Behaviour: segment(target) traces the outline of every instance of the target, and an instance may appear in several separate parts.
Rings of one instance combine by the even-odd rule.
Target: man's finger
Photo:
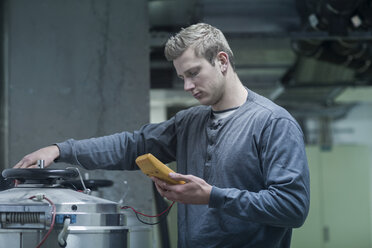
[[[169,177],[177,181],[184,181],[186,182],[190,181],[190,177],[189,175],[185,175],[177,173],[169,173]]]
[[[161,189],[163,191],[167,191],[168,185],[169,184],[167,184],[163,181],[155,177],[151,177],[151,178],[154,182],[156,187],[158,188],[156,189]]]
[[[21,161],[17,163],[13,168],[20,168],[22,166],[23,162],[21,162]]]

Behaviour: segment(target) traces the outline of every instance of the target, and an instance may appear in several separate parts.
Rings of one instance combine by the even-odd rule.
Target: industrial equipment
[[[1,247],[25,248],[44,247],[50,248],[59,247],[75,248],[80,247],[100,247],[104,248],[113,247],[127,247],[127,241],[128,229],[125,225],[125,217],[117,203],[89,195],[89,190],[85,188],[83,192],[65,188],[59,181],[75,178],[80,174],[76,168],[67,168],[62,170],[44,169],[5,169],[1,175],[7,180],[16,180],[21,183],[12,188],[0,192],[0,241]]]

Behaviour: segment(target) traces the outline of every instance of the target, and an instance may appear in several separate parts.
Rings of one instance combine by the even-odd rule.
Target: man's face
[[[215,62],[215,66],[212,65],[204,58],[197,57],[195,54],[194,49],[189,48],[179,57],[173,61],[174,66],[179,77],[184,80],[184,90],[190,92],[201,104],[205,105],[209,105],[213,106],[219,103],[222,98],[224,91],[225,83],[225,79],[221,71],[221,69],[217,60]]]

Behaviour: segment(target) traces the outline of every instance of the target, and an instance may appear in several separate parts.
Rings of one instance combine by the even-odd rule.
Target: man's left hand
[[[185,175],[177,173],[170,173],[169,176],[173,179],[179,181],[184,181],[187,183],[183,184],[172,185],[155,177],[152,178],[158,191],[161,195],[169,200],[179,202],[185,204],[208,204],[212,187],[212,186],[208,184],[202,179],[198,177],[191,175]]]

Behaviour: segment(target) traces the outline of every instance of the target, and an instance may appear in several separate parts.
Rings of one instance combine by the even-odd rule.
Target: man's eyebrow
[[[192,70],[199,69],[200,69],[200,65],[195,65],[197,66],[194,66],[190,68],[183,72],[185,74],[190,74]],[[182,79],[183,79],[184,76],[179,74],[177,76]]]
[[[185,71],[184,74],[191,73],[191,71],[200,69],[200,66],[198,65],[193,67],[192,67]]]

